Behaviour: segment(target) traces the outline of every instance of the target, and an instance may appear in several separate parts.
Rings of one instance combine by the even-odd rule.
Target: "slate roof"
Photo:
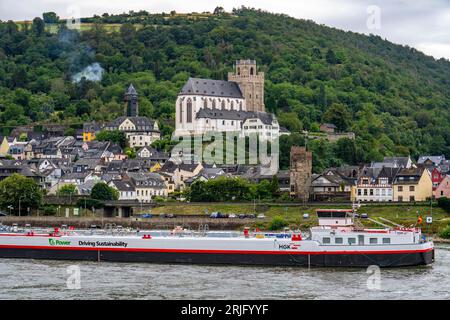
[[[136,131],[142,131],[155,130],[154,127],[155,121],[150,119],[146,117],[140,116],[130,117],[126,116],[122,116],[117,118],[108,124],[107,127],[112,128],[117,128],[127,119],[128,119],[135,125],[136,129]]]
[[[236,82],[220,80],[205,79],[199,78],[189,78],[186,83],[180,91],[180,95],[196,95],[211,96],[220,97],[237,98],[242,99],[244,98],[238,84]]]
[[[133,85],[134,84],[130,84],[126,93],[128,95],[137,95],[137,92]]]
[[[429,159],[431,161],[436,165],[438,165],[444,162],[445,160],[445,156],[443,155],[439,156],[420,156],[417,162],[418,164],[422,164]]]

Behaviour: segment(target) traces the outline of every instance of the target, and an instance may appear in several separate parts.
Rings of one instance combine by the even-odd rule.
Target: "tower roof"
[[[130,84],[126,93],[128,95],[137,95],[137,92],[133,85],[134,84]]]

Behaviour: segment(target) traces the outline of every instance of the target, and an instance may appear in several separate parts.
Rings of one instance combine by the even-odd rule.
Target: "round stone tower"
[[[130,117],[134,117],[138,116],[138,96],[137,92],[132,84],[130,84],[130,85],[126,93],[125,92],[124,100],[126,103],[126,116]]]

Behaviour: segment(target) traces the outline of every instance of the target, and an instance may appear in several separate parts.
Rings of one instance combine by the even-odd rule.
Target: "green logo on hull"
[[[49,244],[52,246],[68,246],[72,243],[70,241],[58,240],[54,240],[56,239],[49,238],[48,241],[49,239]]]

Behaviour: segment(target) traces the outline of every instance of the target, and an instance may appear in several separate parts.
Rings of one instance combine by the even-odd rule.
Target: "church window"
[[[212,108],[216,108],[216,101],[215,98],[212,102]]]
[[[208,103],[206,97],[204,100],[204,108],[206,109],[208,107]]]
[[[225,100],[222,100],[221,107],[223,109],[225,109]]]
[[[187,123],[191,123],[192,121],[192,103],[191,99],[188,99],[187,104]]]
[[[182,101],[180,101],[179,107],[179,111],[180,117],[179,119],[180,123],[182,123],[183,117]]]
[[[234,107],[234,101],[231,101],[231,108],[233,111]]]

